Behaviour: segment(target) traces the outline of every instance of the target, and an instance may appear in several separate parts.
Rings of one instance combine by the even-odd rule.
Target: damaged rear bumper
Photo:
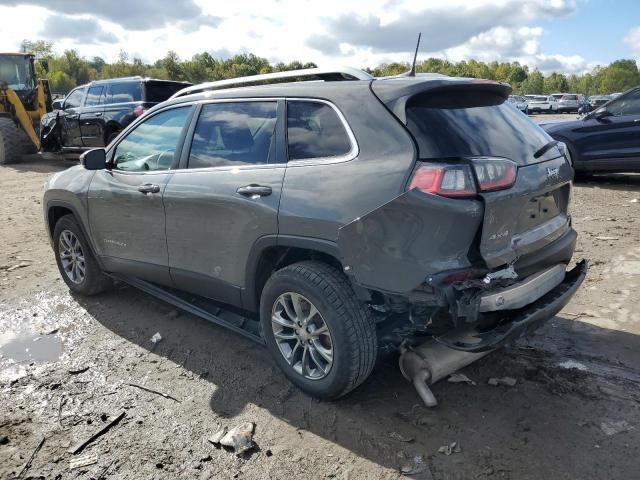
[[[449,337],[445,335],[436,338],[437,341],[453,349],[468,352],[482,352],[491,350],[513,341],[537,329],[545,322],[560,312],[565,305],[569,302],[584,280],[588,269],[587,260],[583,260],[565,274],[564,280],[553,289],[532,303],[518,310],[514,310],[508,321],[489,331],[473,333],[473,342],[460,341],[459,337]]]

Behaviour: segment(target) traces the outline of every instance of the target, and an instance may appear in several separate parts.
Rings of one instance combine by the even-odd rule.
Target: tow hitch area
[[[412,382],[417,392],[427,407],[437,406],[437,401],[429,386],[477,360],[499,347],[534,331],[559,312],[568,303],[584,280],[588,269],[588,262],[583,260],[570,271],[564,277],[552,290],[523,308],[514,311],[507,321],[488,331],[479,331],[471,325],[450,332],[442,336],[432,338],[418,345],[410,346],[407,341],[402,344],[399,362],[400,369],[404,377]],[[544,273],[550,282],[558,276],[555,268]]]

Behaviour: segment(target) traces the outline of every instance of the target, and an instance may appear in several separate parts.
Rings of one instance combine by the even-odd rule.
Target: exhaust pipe
[[[433,340],[429,340],[415,347],[407,346],[405,342],[401,347],[401,354],[399,360],[399,367],[404,377],[412,382],[417,392],[427,407],[437,407],[437,400],[429,386],[490,353],[490,351],[473,353],[455,350]]]

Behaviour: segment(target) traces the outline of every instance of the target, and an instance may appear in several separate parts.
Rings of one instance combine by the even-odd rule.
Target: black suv
[[[166,100],[176,92],[190,85],[190,83],[151,79],[140,77],[129,77],[97,81],[75,88],[63,99],[57,100],[53,102],[54,111],[44,116],[41,121],[40,135],[43,150],[67,153],[78,153],[93,148],[106,146],[127,126],[146,111],[157,104]]]
[[[266,344],[283,373],[300,388],[320,398],[335,398],[345,394],[369,377],[380,348],[403,348],[403,371],[430,405],[427,384],[535,328],[561,310],[585,278],[586,262],[567,272],[577,238],[568,211],[573,170],[562,146],[507,101],[511,88],[499,82],[432,76],[376,79],[359,70],[333,72],[315,69],[216,82],[187,88],[135,121],[107,148],[84,153],[80,164],[49,179],[42,205],[61,277],[74,292],[91,295],[106,289],[115,277],[180,307]],[[297,80],[306,77],[317,80],[242,87],[249,82]]]

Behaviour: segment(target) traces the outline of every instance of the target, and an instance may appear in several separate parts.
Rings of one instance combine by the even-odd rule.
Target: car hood
[[[563,120],[559,120],[542,123],[538,125],[545,130],[548,134],[564,131],[572,130],[579,127],[583,124],[583,120],[578,120],[569,121]]]

